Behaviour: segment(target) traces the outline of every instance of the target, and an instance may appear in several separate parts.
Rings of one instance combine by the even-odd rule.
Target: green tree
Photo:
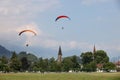
[[[93,62],[87,63],[89,64],[84,64],[84,66],[82,70],[88,72],[92,72],[96,71],[96,63],[92,61]]]
[[[8,59],[4,56],[2,56],[1,61],[1,63],[6,64],[8,63]]]
[[[110,62],[109,61],[109,57],[108,57],[106,52],[102,50],[99,50],[95,52],[95,58],[94,62],[95,60],[97,64],[102,63],[102,64]]]
[[[28,53],[27,56],[28,61],[31,62],[37,62],[38,60],[38,59],[34,54],[30,53]]]
[[[91,52],[84,52],[86,53],[82,53],[80,56],[82,60],[82,64],[87,64],[93,61],[93,53]]]
[[[47,58],[43,60],[43,63],[42,68],[45,70],[43,71],[48,71],[49,69],[48,70],[49,66],[49,60]]]
[[[72,63],[73,63],[73,67],[72,70],[77,71],[81,68],[80,67],[78,60],[78,57],[75,55],[71,57]]]
[[[43,67],[44,63],[43,62],[43,58],[41,58],[43,57],[39,58],[38,66],[40,70],[40,71],[44,71]]]
[[[26,57],[23,57],[21,60],[21,70],[24,71],[28,70],[28,69],[30,65]]]
[[[6,64],[0,63],[0,71],[5,72],[3,73],[10,72],[10,69],[8,65]]]
[[[38,67],[34,66],[33,67],[33,71],[36,72],[40,70]]]
[[[115,64],[111,63],[113,62],[109,62],[107,63],[103,66],[105,71],[109,71],[108,72],[111,70],[115,70],[116,68]]]
[[[62,63],[63,65],[63,71],[66,71],[67,72],[73,68],[73,63],[71,59],[71,57],[67,57],[65,58],[64,58]]]
[[[14,51],[10,60],[10,67],[13,72],[17,72],[20,71],[21,66],[21,62],[20,61],[17,57],[16,51],[15,53]]]
[[[61,72],[62,70],[62,63],[56,62],[56,72]]]
[[[0,60],[0,71],[7,72],[11,71],[10,70],[8,63],[8,59],[4,56],[2,56],[2,58]]]
[[[48,59],[46,59],[40,58],[38,64],[41,72],[48,71]]]
[[[57,71],[56,66],[57,68],[57,60],[56,62],[54,57],[53,57],[49,59],[49,71],[56,72]]]
[[[30,65],[29,71],[36,71],[34,72],[39,71],[40,71],[39,67],[38,62],[34,62],[34,63]]]
[[[92,52],[86,52],[86,53],[83,53],[81,54],[81,59],[82,59],[83,69],[85,71],[89,72],[89,71],[96,71],[97,66],[99,63],[100,65],[104,65],[109,62],[109,57],[107,56],[107,53],[104,51],[103,50],[99,50],[94,53],[94,56]],[[93,57],[94,57],[94,58]],[[94,59],[94,60],[93,60]],[[103,67],[102,67],[103,68]]]

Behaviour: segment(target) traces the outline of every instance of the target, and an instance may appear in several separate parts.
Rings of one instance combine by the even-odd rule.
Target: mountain
[[[0,57],[4,56],[8,58],[10,58],[12,54],[10,51],[1,45],[0,46]]]

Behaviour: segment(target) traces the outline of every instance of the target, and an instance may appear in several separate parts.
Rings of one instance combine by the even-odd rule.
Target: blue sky
[[[93,50],[93,46],[95,45],[97,50],[101,50],[101,49],[106,51],[110,57],[119,56],[120,56],[120,36],[119,38],[120,30],[120,9],[119,2],[116,1],[118,0],[74,0],[76,1],[68,0],[17,0],[1,0],[0,3],[0,44],[4,46],[10,50],[19,52],[21,51],[25,51],[33,53],[38,56],[45,57],[45,58],[50,57],[57,57],[57,54],[59,45],[61,45],[63,53],[63,56],[80,55],[81,52],[91,51]],[[37,34],[37,36],[33,36],[31,33],[23,34],[22,36],[18,36],[19,31],[24,30],[25,29],[30,29],[34,30]],[[55,18],[60,15],[65,15],[70,16],[71,20],[64,19],[58,20],[60,21],[55,22]],[[29,43],[30,46],[28,47],[25,46],[26,43]],[[61,27],[65,27],[62,31]]]

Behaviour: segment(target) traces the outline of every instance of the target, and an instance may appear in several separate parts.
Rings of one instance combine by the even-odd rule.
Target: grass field
[[[120,73],[47,73],[43,74],[39,73],[0,73],[0,80],[120,80]]]

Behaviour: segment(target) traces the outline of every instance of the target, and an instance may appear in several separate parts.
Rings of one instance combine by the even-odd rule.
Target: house
[[[96,65],[97,67],[97,72],[103,72],[103,64],[98,64]]]
[[[120,61],[116,61],[118,62],[115,62],[116,68],[120,68]]]

